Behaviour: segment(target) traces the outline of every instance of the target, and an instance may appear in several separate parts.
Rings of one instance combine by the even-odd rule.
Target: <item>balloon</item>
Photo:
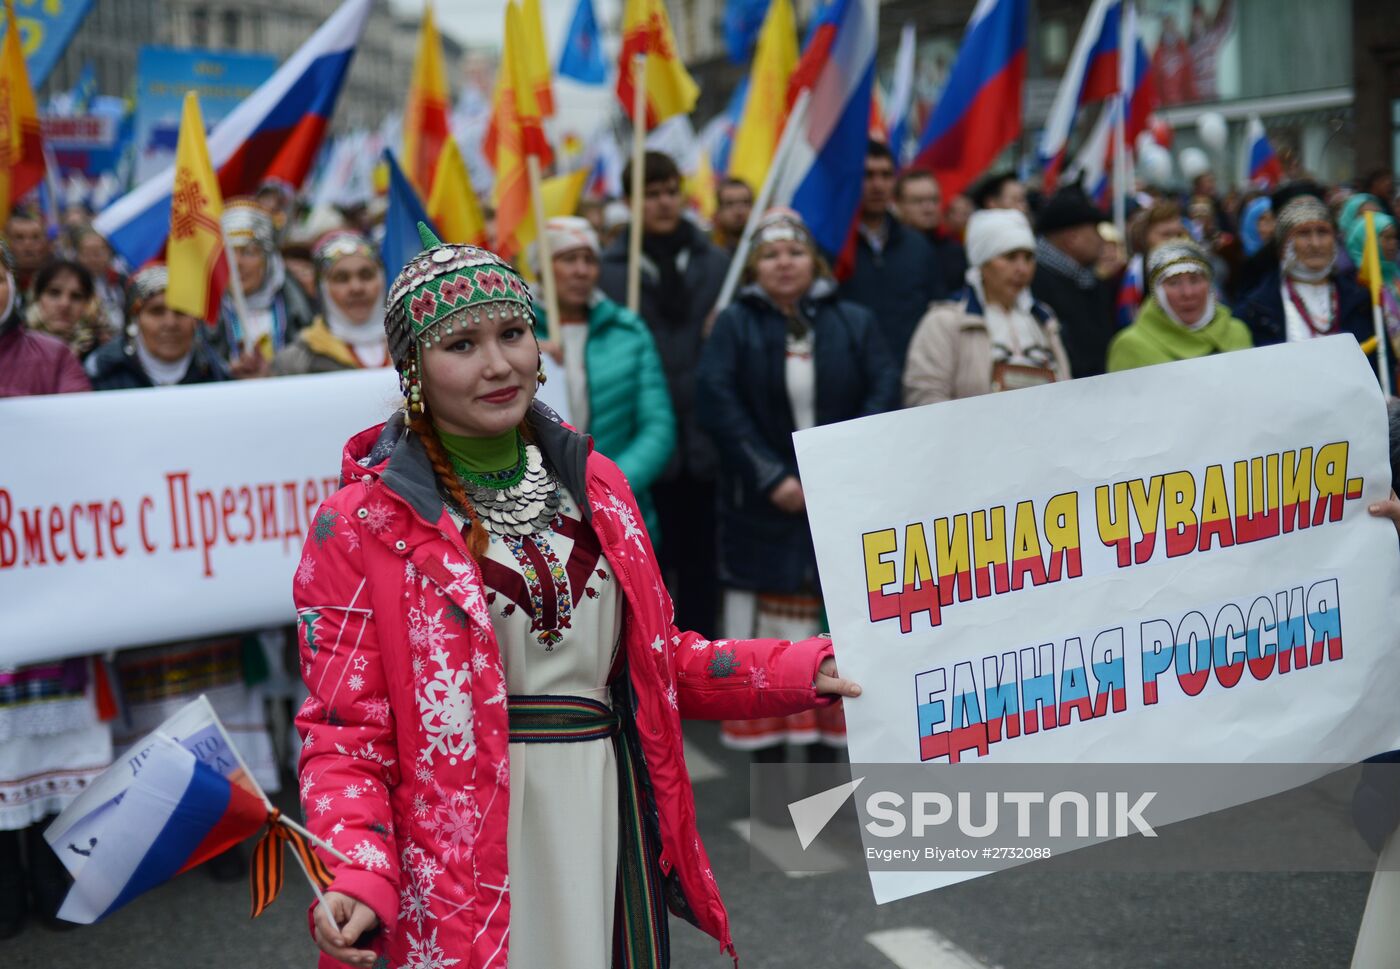
[[[1211,163],[1208,155],[1200,148],[1191,147],[1183,150],[1178,156],[1178,166],[1183,176],[1188,182],[1211,170]]]
[[[1228,138],[1228,127],[1223,116],[1217,112],[1207,112],[1199,116],[1197,123],[1198,133],[1203,144],[1212,151],[1219,152],[1225,149]]]
[[[1158,144],[1165,148],[1170,147],[1174,138],[1174,130],[1161,116],[1154,113],[1149,116],[1149,128]]]
[[[1139,133],[1135,141],[1134,148],[1137,155],[1142,156],[1150,150],[1148,146],[1155,146],[1157,143],[1152,131],[1146,129]]]
[[[1157,187],[1164,187],[1169,184],[1172,178],[1172,158],[1170,153],[1160,145],[1152,144],[1146,146],[1141,153],[1138,167],[1139,174],[1150,185]]]

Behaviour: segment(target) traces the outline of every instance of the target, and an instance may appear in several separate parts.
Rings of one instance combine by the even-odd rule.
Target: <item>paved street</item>
[[[749,846],[741,834],[747,810],[747,760],[719,747],[714,726],[695,723],[689,727],[700,824],[731,914],[734,937],[745,969],[1203,969],[1322,969],[1347,966],[1369,883],[1366,874],[1096,874],[1025,871],[1001,873],[877,908],[863,873],[833,873],[799,876],[751,871]],[[143,898],[101,925],[58,933],[36,926],[0,947],[6,969],[62,969],[99,965],[157,969],[251,966],[269,969],[312,966],[315,952],[305,933],[306,887],[290,875],[283,897],[255,924],[249,924],[247,885],[217,884],[198,870]],[[729,964],[711,941],[684,923],[672,920],[675,969],[725,969]],[[1305,803],[1284,816],[1269,817],[1261,835],[1283,840],[1307,836],[1310,809]]]

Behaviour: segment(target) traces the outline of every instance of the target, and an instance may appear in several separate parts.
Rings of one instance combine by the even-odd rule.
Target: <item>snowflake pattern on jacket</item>
[[[308,827],[351,859],[349,863],[325,856],[338,890],[371,906],[383,926],[373,945],[386,969],[506,969],[511,905],[506,847],[510,792],[506,685],[481,575],[445,509],[430,523],[383,480],[386,461],[367,467],[382,427],[353,437],[342,462],[346,484],[318,510],[293,582],[304,677],[311,694],[296,717],[304,742],[300,768],[303,808]],[[725,913],[695,826],[693,800],[683,761],[680,716],[714,719],[788,714],[818,703],[811,686],[817,666],[830,652],[829,642],[723,641],[722,648],[672,626],[673,610],[630,490],[615,465],[595,453],[586,456],[585,489],[595,531],[624,597],[624,639],[638,735],[653,794],[651,808],[661,839],[661,868],[693,921],[732,950]],[[339,965],[323,955],[325,969]],[[748,674],[763,669],[757,684]]]

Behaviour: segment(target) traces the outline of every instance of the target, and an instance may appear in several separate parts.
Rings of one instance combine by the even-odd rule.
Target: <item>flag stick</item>
[[[539,158],[533,154],[526,154],[526,162],[531,204],[535,214],[537,251],[540,265],[539,273],[543,288],[546,306],[548,337],[551,341],[558,342],[560,338],[559,329],[560,323],[556,284],[552,263],[552,252],[546,229],[547,215],[544,208],[542,192],[542,181]]]
[[[1113,98],[1113,110],[1114,166],[1113,219],[1119,238],[1126,244],[1126,196],[1128,191],[1127,178],[1127,159],[1125,145],[1125,128],[1126,96],[1121,92]]]
[[[1389,397],[1393,395],[1392,379],[1382,306],[1373,301],[1372,306],[1373,324],[1375,332],[1377,363],[1382,388],[1385,395]]]
[[[758,222],[762,217],[775,193],[779,180],[784,177],[787,162],[804,124],[810,101],[810,91],[804,88],[796,99],[785,123],[766,176],[730,263],[716,306],[718,310],[725,309],[731,300],[752,243],[752,237]]]
[[[331,844],[315,835],[299,823],[282,814],[278,816],[278,821],[294,831],[302,835],[318,847],[322,848],[348,864],[351,860]]]
[[[277,810],[249,768],[217,714],[209,703],[212,719],[224,742],[270,813]],[[323,848],[345,862],[350,863],[350,859],[332,845],[314,835],[302,826],[279,813],[278,818],[279,822],[305,836],[319,847]],[[200,699],[208,704],[207,696],[201,694]]]
[[[632,109],[633,141],[632,149],[631,220],[629,243],[627,287],[627,306],[633,313],[639,312],[640,302],[640,281],[642,237],[643,232],[642,219],[644,191],[644,167],[646,124],[646,94],[645,81],[646,53],[635,55],[632,66],[632,74],[634,94]]]
[[[232,291],[235,313],[235,328],[234,337],[237,344],[236,356],[241,356],[243,352],[243,332],[250,315],[237,266],[236,255],[227,238],[221,235],[229,270],[229,284]]]

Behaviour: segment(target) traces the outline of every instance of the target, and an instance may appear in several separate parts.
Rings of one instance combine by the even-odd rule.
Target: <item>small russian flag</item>
[[[255,834],[268,821],[268,811],[261,799],[212,770],[174,740],[158,737],[135,779],[111,813],[58,913],[60,918],[83,925],[96,922],[138,896]]]
[[[89,789],[95,796],[76,799],[46,830],[45,836],[75,880],[57,916],[78,924],[93,924],[137,897],[256,834],[265,824],[268,829],[256,847],[250,877],[254,918],[277,896],[283,883],[282,844],[290,844],[318,893],[331,885],[332,875],[311,847],[304,829],[282,817],[255,785],[205,697],[198,698],[133,747],[132,752],[99,776]],[[180,729],[181,734],[166,734],[165,727]]]
[[[1273,149],[1261,120],[1255,115],[1250,117],[1247,127],[1247,150],[1246,155],[1247,179],[1250,183],[1261,187],[1272,188],[1282,180],[1283,173],[1281,164]]]

